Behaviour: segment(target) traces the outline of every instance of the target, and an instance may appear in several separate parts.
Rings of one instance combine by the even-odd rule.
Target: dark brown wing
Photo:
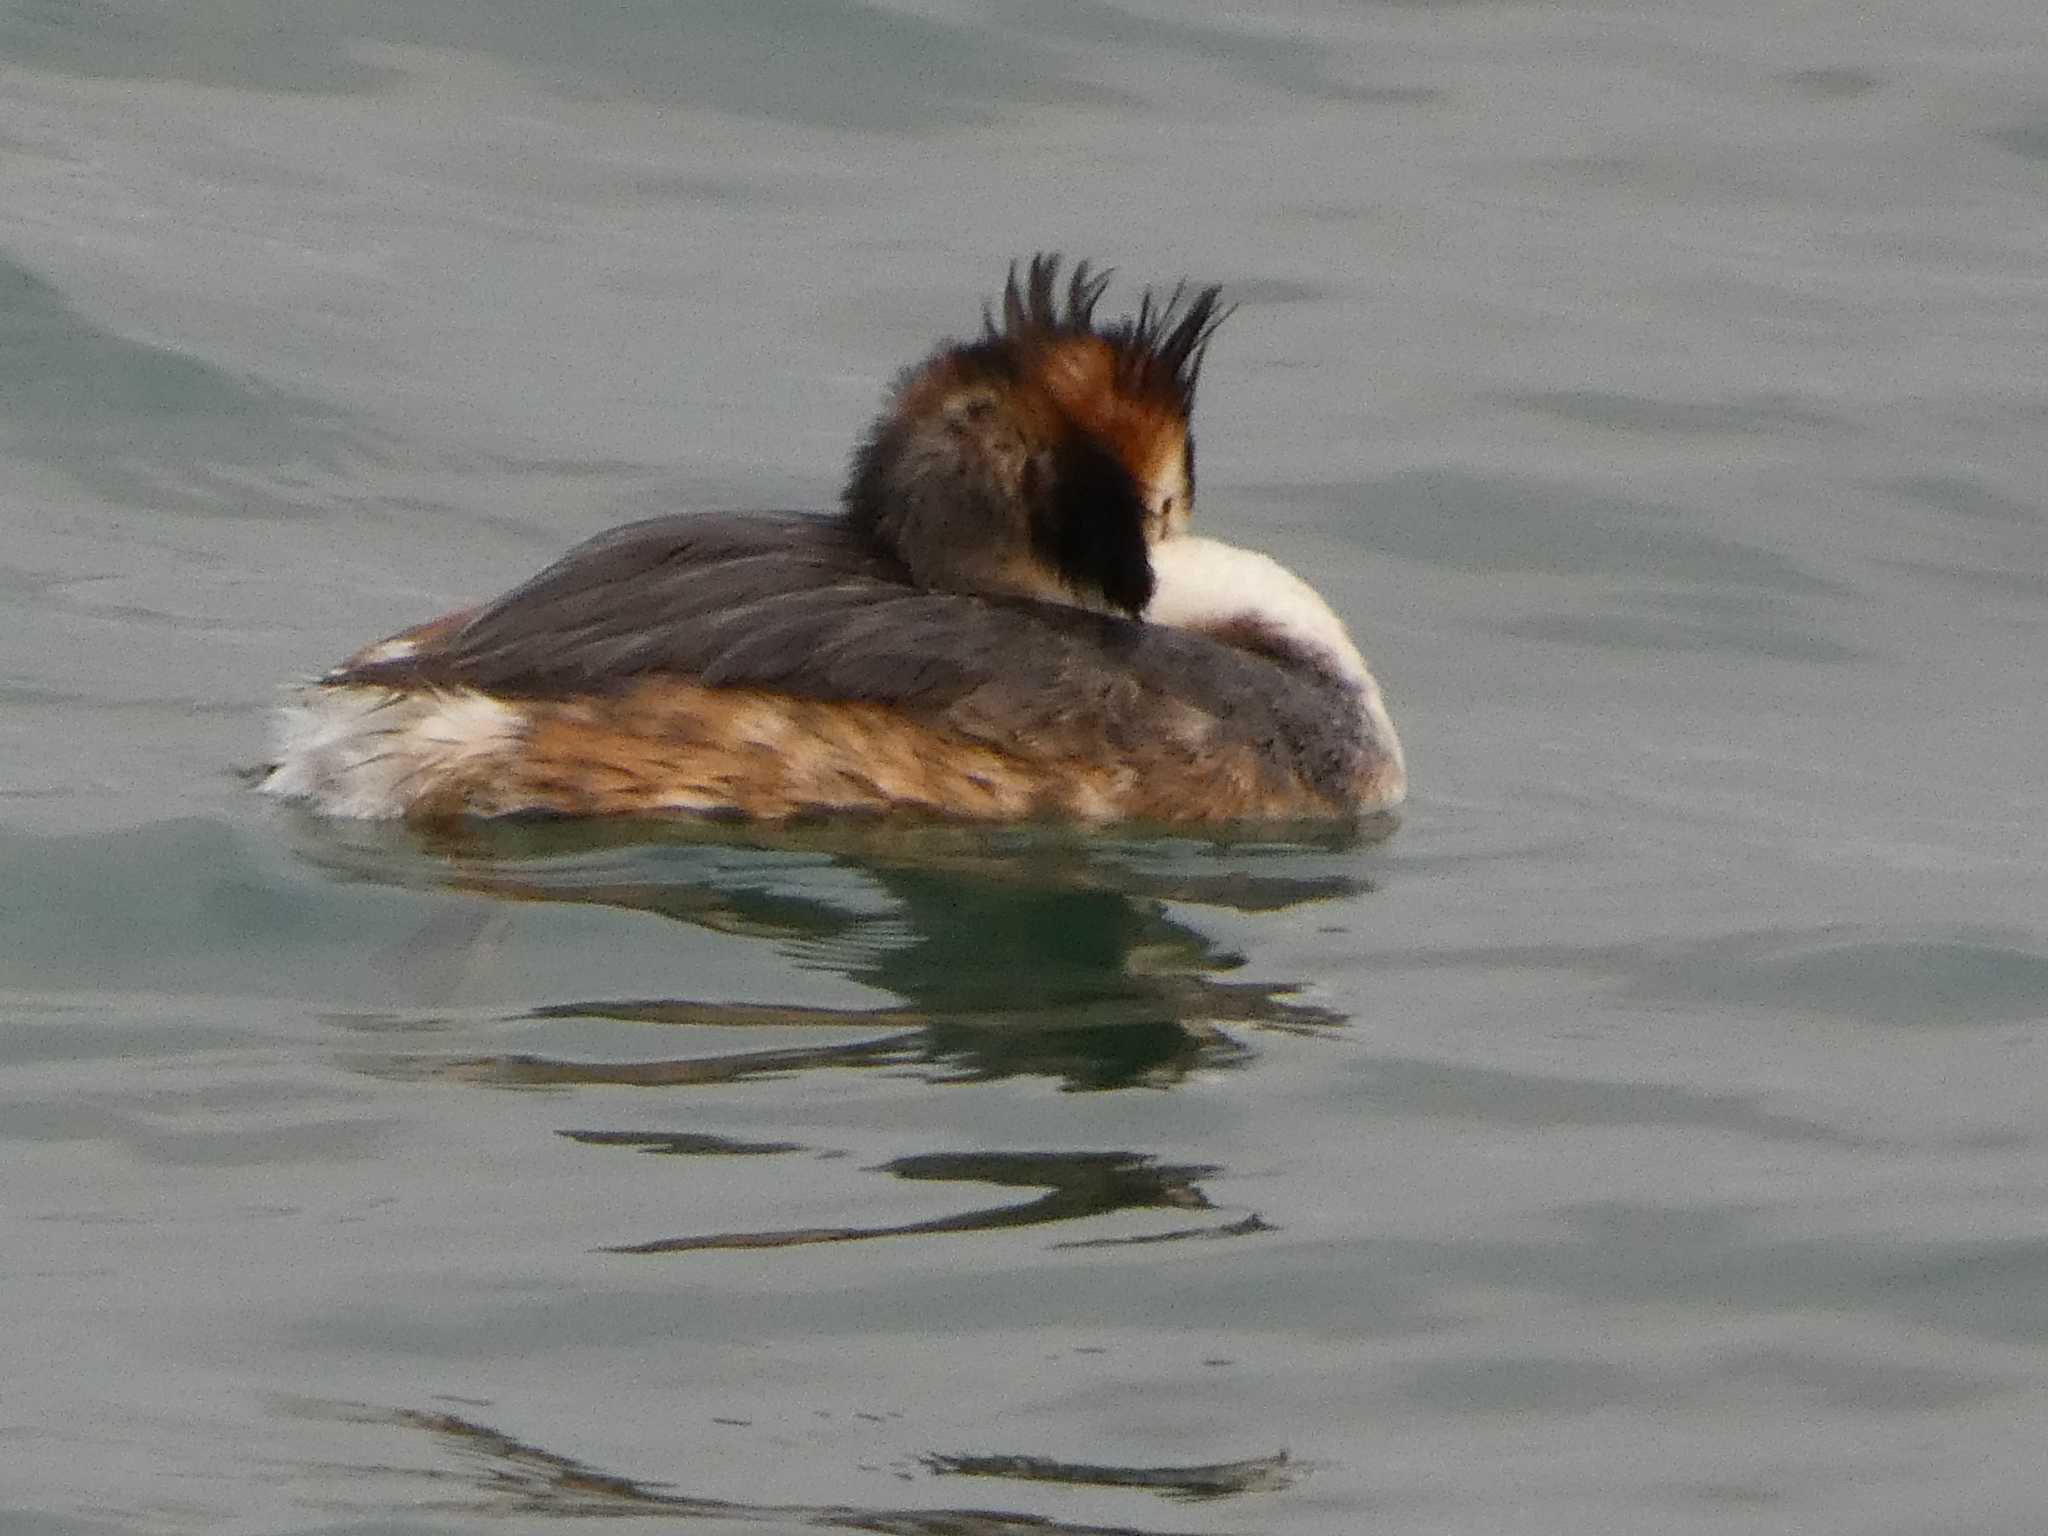
[[[707,663],[772,619],[793,594],[810,594],[823,612],[848,609],[908,587],[908,578],[883,557],[863,548],[833,519],[798,513],[677,515],[625,525],[590,539],[526,582],[469,614],[453,632],[435,635],[413,655],[345,665],[327,677],[330,682],[463,685],[516,697],[553,697],[614,690],[651,671],[703,676]]]
[[[717,687],[761,689],[805,698],[880,703],[996,745],[1053,753],[1117,753],[1169,733],[1252,749],[1274,768],[1341,799],[1363,752],[1354,701],[1324,674],[1237,649],[1213,638],[1053,604],[928,591],[911,585],[899,565],[865,547],[836,519],[819,515],[714,513],[651,519],[598,536],[411,656],[342,668],[328,682],[473,688],[503,696],[542,699],[616,692],[652,674],[681,675]]]

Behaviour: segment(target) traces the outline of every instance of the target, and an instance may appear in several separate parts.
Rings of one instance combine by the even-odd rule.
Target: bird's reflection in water
[[[452,1465],[417,1466],[413,1457],[384,1452],[372,1461],[342,1460],[322,1467],[337,1480],[336,1497],[343,1507],[355,1507],[365,1489],[385,1482],[424,1483],[436,1490],[431,1507],[438,1512],[511,1519],[523,1530],[530,1519],[585,1520],[654,1519],[669,1525],[706,1521],[722,1530],[758,1526],[780,1531],[839,1530],[898,1536],[1173,1536],[1155,1526],[1083,1524],[998,1508],[934,1508],[739,1502],[619,1474],[521,1440],[465,1414],[303,1398],[282,1400],[282,1411],[349,1431],[401,1430],[425,1436],[456,1457]],[[1212,1499],[1285,1488],[1296,1471],[1285,1452],[1237,1462],[1194,1465],[1110,1467],[1025,1455],[925,1453],[914,1464],[930,1474],[1018,1480],[1075,1487],[1142,1489],[1172,1499]],[[899,1467],[896,1475],[910,1482],[912,1471]]]
[[[459,825],[403,847],[389,840],[325,841],[312,855],[362,877],[438,884],[513,901],[603,905],[669,917],[703,929],[768,940],[798,969],[827,972],[898,996],[900,1005],[860,1009],[730,1002],[684,997],[596,998],[535,1008],[526,1016],[789,1032],[831,1026],[835,1041],[765,1045],[752,1051],[595,1062],[508,1054],[445,1064],[455,1075],[508,1085],[633,1084],[668,1088],[831,1067],[921,1067],[936,1081],[984,1081],[1020,1075],[1049,1076],[1071,1090],[1170,1085],[1195,1070],[1231,1067],[1251,1054],[1230,1029],[1314,1031],[1343,1022],[1340,1013],[1296,999],[1293,984],[1227,979],[1245,960],[1174,913],[1176,904],[1257,914],[1366,892],[1355,851],[1386,829],[1380,823],[1238,836],[1231,841],[1095,837],[1061,830],[826,825],[810,829],[532,823]],[[420,937],[409,968],[422,977],[463,974],[447,951],[477,944],[473,913]]]
[[[1196,1181],[1220,1171],[1212,1165],[1167,1165],[1133,1152],[985,1152],[920,1154],[893,1160],[877,1169],[904,1179],[976,1183],[1043,1189],[1036,1199],[977,1208],[919,1222],[817,1227],[673,1237],[612,1246],[611,1252],[647,1254],[719,1249],[795,1247],[878,1238],[968,1232],[1047,1224],[1127,1210],[1153,1209],[1210,1210],[1212,1205]],[[1209,1222],[1123,1238],[1100,1238],[1054,1245],[1060,1247],[1132,1246],[1199,1237],[1240,1236],[1269,1228],[1254,1214],[1224,1223]],[[672,1139],[659,1133],[562,1132],[572,1140],[596,1145],[637,1145],[643,1150],[669,1152]]]
[[[1239,834],[1229,841],[1099,836],[1061,830],[829,825],[811,829],[557,824],[462,826],[405,846],[375,837],[325,838],[314,856],[366,879],[425,880],[510,901],[592,904],[666,916],[703,929],[767,940],[796,968],[833,973],[901,999],[874,1009],[743,1003],[674,996],[597,998],[531,1009],[524,1018],[623,1020],[677,1033],[678,1048],[616,1061],[498,1052],[414,1063],[415,1071],[508,1087],[622,1085],[669,1089],[831,1069],[888,1068],[944,1084],[1036,1075],[1074,1091],[1161,1087],[1252,1059],[1247,1037],[1261,1031],[1318,1032],[1343,1022],[1340,1013],[1298,999],[1291,984],[1229,979],[1245,959],[1200,931],[1178,908],[1271,912],[1366,892],[1356,851],[1388,830],[1386,824]],[[1048,1223],[1121,1210],[1209,1207],[1198,1183],[1213,1167],[1160,1164],[1140,1152],[1058,1151],[919,1153],[878,1167],[899,1178],[956,1180],[1042,1190],[1036,1197],[907,1225],[853,1225],[648,1240],[615,1250],[648,1253],[719,1247],[782,1247]],[[564,1132],[584,1144],[701,1155],[800,1151],[791,1143],[734,1143],[633,1130]],[[480,934],[439,931],[421,937],[420,975],[460,974],[447,949],[478,944]],[[693,1054],[680,1037],[703,1026],[752,1031],[763,1043],[746,1049]],[[1262,1229],[1255,1216],[1109,1242],[1239,1234]]]

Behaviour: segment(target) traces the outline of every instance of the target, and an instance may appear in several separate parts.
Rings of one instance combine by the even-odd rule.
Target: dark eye
[[[1173,496],[1168,495],[1161,501],[1161,515],[1170,517],[1175,509],[1176,501]]]

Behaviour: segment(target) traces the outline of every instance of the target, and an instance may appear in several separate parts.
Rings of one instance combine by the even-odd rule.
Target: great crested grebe
[[[1040,255],[1011,279],[976,340],[946,344],[904,374],[855,458],[840,513],[684,513],[601,533],[501,599],[422,624],[365,648],[287,703],[263,790],[338,817],[705,815],[752,818],[898,810],[974,819],[1056,818],[1184,823],[1343,816],[1395,806],[1406,792],[1402,750],[1373,678],[1341,622],[1312,588],[1266,556],[1187,534],[1194,484],[1190,414],[1204,350],[1224,311],[1215,287],[1144,296],[1136,316],[1099,326],[1093,316],[1108,277],[1079,264],[1060,292],[1058,256]]]

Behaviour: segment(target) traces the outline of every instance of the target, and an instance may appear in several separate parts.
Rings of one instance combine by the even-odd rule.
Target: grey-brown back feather
[[[613,693],[652,675],[681,676],[715,687],[762,689],[812,699],[879,703],[1005,748],[1054,753],[1106,742],[1113,751],[1184,729],[1190,716],[1203,716],[1212,746],[1249,746],[1270,766],[1340,800],[1365,751],[1355,704],[1342,682],[1312,667],[1240,650],[1211,637],[1048,603],[923,590],[834,517],[800,513],[712,513],[658,518],[603,533],[479,612],[451,636],[409,657],[355,666],[330,675],[328,681],[409,687],[460,686],[523,699]]]

